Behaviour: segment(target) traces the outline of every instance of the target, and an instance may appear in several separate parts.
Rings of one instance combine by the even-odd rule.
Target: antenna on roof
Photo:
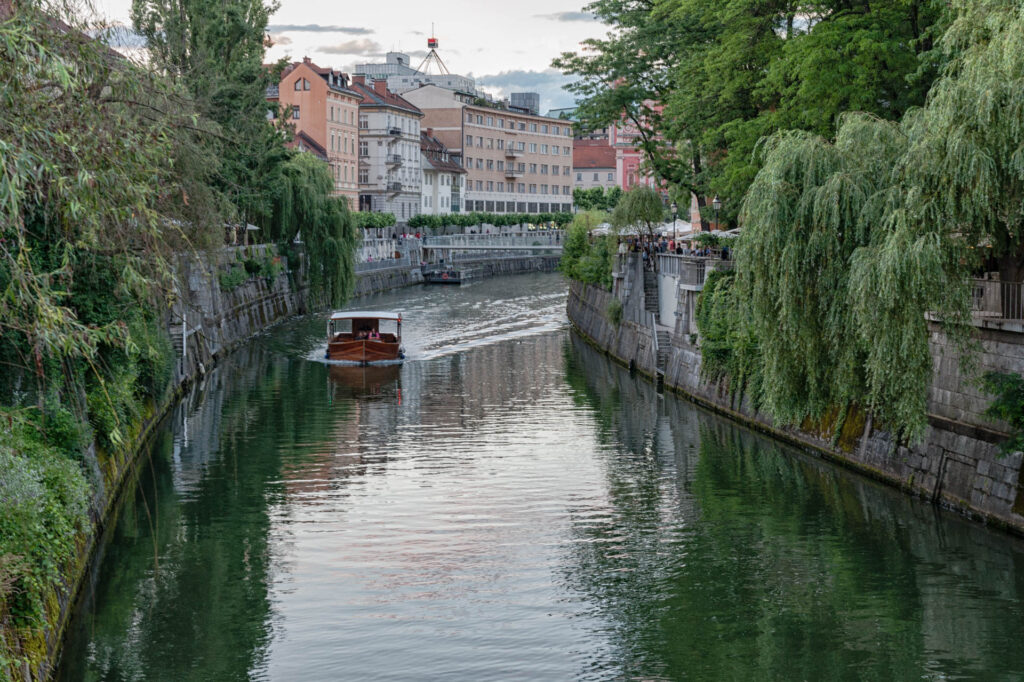
[[[427,41],[429,51],[417,70],[424,73],[431,73],[431,68],[436,68],[438,75],[450,75],[450,72],[437,52],[439,41],[434,35],[434,24],[432,23],[431,37]]]

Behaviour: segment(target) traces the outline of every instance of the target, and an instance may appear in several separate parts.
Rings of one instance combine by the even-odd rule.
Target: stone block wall
[[[834,443],[829,427],[822,433],[774,423],[770,417],[753,409],[748,400],[730,389],[727,381],[708,382],[701,379],[701,357],[698,343],[691,342],[689,335],[674,333],[664,382],[665,386],[709,408],[848,467],[979,520],[1024,534],[1024,497],[1021,492],[1022,453],[1003,455],[1000,448],[1007,427],[981,416],[991,398],[982,394],[960,365],[956,350],[935,326],[932,331],[931,347],[936,366],[929,404],[929,425],[922,441],[912,445],[897,442],[893,434],[874,426],[868,416],[856,413],[847,416],[847,423],[856,429],[852,441]],[[567,309],[569,320],[582,336],[619,362],[654,377],[651,330],[626,319],[619,325],[612,324],[606,313],[613,294],[595,287],[571,282]],[[978,340],[981,347],[976,372],[988,369],[1018,373],[1024,370],[1024,336],[1005,331],[981,329]]]

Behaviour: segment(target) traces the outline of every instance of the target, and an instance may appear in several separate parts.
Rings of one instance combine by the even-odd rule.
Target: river
[[[359,307],[403,310],[408,361],[398,369],[333,369],[316,360],[322,351],[323,318],[311,316],[275,328],[226,360],[191,392],[157,434],[111,526],[71,621],[58,674],[60,680],[700,680],[1019,679],[1024,675],[1024,544],[792,449],[669,395],[659,397],[651,384],[611,363],[572,334],[565,319],[565,284],[558,275],[540,274],[485,281],[459,288],[414,288],[358,301]]]

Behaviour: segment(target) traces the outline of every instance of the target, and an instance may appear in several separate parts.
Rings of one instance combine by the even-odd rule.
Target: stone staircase
[[[656,369],[661,375],[666,371],[671,349],[671,338],[670,331],[666,328],[659,324],[655,324],[655,332],[657,340]]]
[[[659,310],[658,286],[657,273],[650,271],[644,271],[644,290],[645,310],[649,312],[654,313],[657,317]]]

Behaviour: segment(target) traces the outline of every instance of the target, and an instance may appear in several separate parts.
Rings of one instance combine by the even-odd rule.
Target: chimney
[[[305,64],[309,64],[311,63],[311,59],[307,56],[306,55],[303,59],[303,61]]]
[[[374,80],[373,85],[374,91],[381,96],[385,96],[387,89],[387,85],[385,80]]]
[[[433,131],[432,127],[428,127],[425,132],[428,137],[433,137]]]
[[[365,77],[362,75],[353,75],[352,78],[352,84],[365,85]]]

